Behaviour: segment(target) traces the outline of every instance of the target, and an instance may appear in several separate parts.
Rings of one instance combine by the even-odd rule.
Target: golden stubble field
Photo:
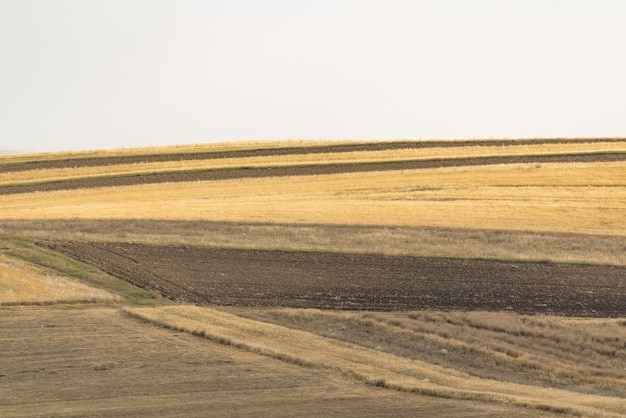
[[[173,415],[254,416],[539,416],[557,413],[579,416],[623,416],[626,405],[626,318],[577,318],[507,312],[346,312],[333,310],[207,306],[193,307],[132,286],[93,267],[32,244],[37,240],[105,243],[278,249],[354,253],[398,254],[598,263],[624,266],[625,240],[626,164],[618,158],[626,152],[623,140],[568,140],[511,146],[505,143],[453,146],[437,144],[419,149],[349,151],[347,142],[217,144],[206,146],[9,157],[0,161],[0,188],[22,182],[41,191],[0,194],[0,276],[0,311],[0,413],[4,416],[63,415]],[[261,169],[290,166],[318,167],[319,173],[168,183],[87,186],[92,179],[122,178],[174,171],[183,172]],[[374,164],[396,161],[435,161],[441,159],[459,160],[455,167],[324,174],[326,164]],[[93,161],[110,157],[191,155],[181,161],[102,165]],[[75,168],[29,168],[25,164],[67,161]],[[254,152],[281,149],[282,156],[227,155],[232,151]],[[464,157],[498,158],[493,164],[463,165]],[[545,162],[544,155],[574,156],[572,161]],[[79,179],[86,187],[62,189]],[[50,181],[60,183],[61,190],[46,190]],[[226,153],[214,161],[209,153]],[[301,152],[314,144],[316,153]]]

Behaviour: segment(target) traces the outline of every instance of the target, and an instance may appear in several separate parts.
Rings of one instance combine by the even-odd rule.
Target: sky
[[[268,139],[420,139],[626,136],[626,1],[618,0],[201,0],[0,0],[0,150],[39,152]]]

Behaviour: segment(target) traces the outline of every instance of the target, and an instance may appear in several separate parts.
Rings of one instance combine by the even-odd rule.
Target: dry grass
[[[393,150],[302,154],[237,158],[228,158],[212,160],[189,160],[88,167],[49,169],[0,173],[0,185],[34,184],[35,183],[107,176],[126,176],[150,173],[226,169],[246,167],[264,167],[361,163],[374,163],[432,159],[444,159],[474,157],[507,156],[552,155],[597,152],[626,152],[626,141],[624,142],[521,145],[497,146],[474,146],[439,148],[435,147],[431,148]]]
[[[232,308],[228,310],[253,319],[265,321],[380,350],[403,357],[440,365],[483,378],[517,383],[564,388],[580,392],[626,397],[626,322],[622,319],[580,319],[551,316],[532,316],[501,312],[412,312],[408,313],[358,312],[343,312],[291,309],[274,309],[256,310]],[[447,354],[441,355],[440,349],[445,349]]]
[[[0,219],[128,219],[197,220],[307,224],[404,226],[409,227],[434,227],[575,233],[625,236],[626,165],[622,163],[573,163],[569,164],[519,165],[504,165],[290,177],[243,179],[206,182],[160,184],[0,196]]]
[[[158,308],[140,308],[127,310],[130,314],[167,327],[184,331],[216,341],[294,363],[307,366],[334,370],[370,384],[405,391],[451,398],[483,400],[533,408],[589,416],[619,416],[626,408],[626,399],[584,394],[479,378],[453,369],[401,357],[380,351],[321,337],[310,333],[246,319],[233,315],[209,309],[189,306],[174,306]]]
[[[0,305],[39,304],[90,302],[117,301],[119,297],[103,290],[90,287],[69,278],[36,267],[24,261],[16,259],[0,253]]]
[[[17,236],[33,239],[96,242],[123,242],[156,245],[209,246],[213,247],[343,252],[348,253],[368,253],[393,255],[439,256],[567,262],[580,262],[598,264],[626,265],[626,237],[484,230],[366,226],[259,224],[196,221],[106,220],[45,220],[19,221],[0,220],[0,232],[6,235]]]

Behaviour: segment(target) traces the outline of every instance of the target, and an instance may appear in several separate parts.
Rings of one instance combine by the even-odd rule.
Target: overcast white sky
[[[226,0],[184,1],[144,0],[0,0],[0,148],[27,151],[71,150],[254,139],[353,139],[626,136],[626,1],[622,0],[371,0]]]

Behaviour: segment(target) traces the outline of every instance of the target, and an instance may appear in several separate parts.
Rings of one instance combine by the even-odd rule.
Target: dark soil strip
[[[584,140],[556,139],[493,140],[474,140],[398,141],[346,144],[342,145],[299,147],[272,149],[240,150],[221,152],[183,153],[130,156],[83,158],[77,158],[61,160],[6,164],[0,164],[0,173],[5,172],[25,171],[38,169],[67,168],[155,162],[194,160],[234,158],[307,154],[314,153],[327,153],[408,149],[441,147],[488,146],[503,146],[554,143],[588,143],[611,142],[623,142],[624,138],[597,138]]]
[[[310,308],[362,310],[470,310],[511,311],[528,314],[538,313],[588,317],[617,317],[626,315],[626,267],[552,264],[548,263],[512,263],[477,260],[417,258],[350,254],[241,250],[195,247],[161,246],[114,243],[47,242],[40,245],[92,264],[111,274],[149,290],[160,292],[163,296],[189,303],[243,306],[276,306]]]
[[[626,153],[606,154],[593,154],[537,156],[479,157],[392,162],[335,164],[300,166],[222,169],[199,171],[187,171],[171,173],[149,173],[131,176],[90,178],[28,185],[0,186],[0,195],[47,191],[136,185],[142,184],[201,181],[268,177],[301,176],[379,171],[405,170],[450,167],[524,163],[553,163],[626,161]]]

